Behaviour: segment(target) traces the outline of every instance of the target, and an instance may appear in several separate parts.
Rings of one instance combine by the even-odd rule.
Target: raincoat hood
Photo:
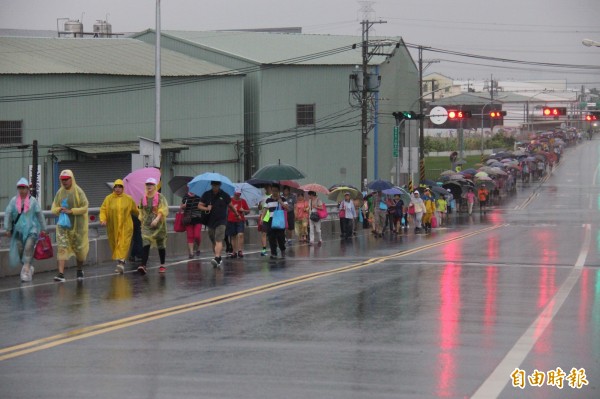
[[[76,181],[74,175],[72,171],[68,169],[64,169],[66,170],[61,171],[60,176],[61,181],[63,177],[70,177],[72,180],[72,185],[70,190],[69,188],[69,191],[73,189],[73,188],[77,186]],[[65,188],[63,187],[62,187],[63,189]]]
[[[122,179],[116,179],[113,184],[113,186],[116,185],[120,185],[124,187],[124,183]]]
[[[25,177],[23,177],[19,179],[16,185],[18,187],[25,186],[29,188],[30,185],[28,181]]]

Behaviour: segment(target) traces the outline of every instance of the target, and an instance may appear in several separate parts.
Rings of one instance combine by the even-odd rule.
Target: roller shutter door
[[[89,202],[89,207],[100,207],[105,197],[112,192],[106,183],[111,183],[118,178],[122,179],[131,172],[131,158],[127,156],[128,157],[88,159],[84,161],[64,161],[59,163],[60,170],[67,169],[72,169],[77,183],[85,192]]]

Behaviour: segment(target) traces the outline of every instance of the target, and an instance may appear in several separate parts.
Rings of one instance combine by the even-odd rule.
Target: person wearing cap
[[[267,248],[266,250],[267,242],[267,226],[265,226],[260,216],[259,218],[257,229],[260,233],[261,242],[262,248],[261,252],[261,256],[267,256]],[[271,197],[271,184],[264,187],[265,193],[258,205],[258,209],[259,213],[261,213],[266,204],[266,200]]]
[[[451,214],[453,209],[455,208],[455,204],[454,197],[451,190],[449,189],[447,189],[446,199],[447,203],[447,215]]]
[[[201,235],[202,224],[201,223],[202,212],[198,209],[198,205],[200,202],[200,197],[188,190],[188,193],[182,198],[182,202],[180,208],[184,213],[184,219],[186,231],[186,237],[188,249],[188,254],[189,260],[193,258],[200,255]]]
[[[242,192],[239,187],[235,189],[233,198],[231,200],[231,205],[237,210],[237,214],[229,208],[226,229],[226,235],[230,237],[232,247],[231,258],[243,258],[244,231],[245,229],[245,215],[249,213],[250,209],[245,199],[241,197]]]
[[[345,192],[343,201],[341,201],[338,207],[338,212],[342,226],[341,230],[342,234],[342,238],[348,239],[352,237],[354,229],[353,223],[357,213],[354,203],[351,198],[350,192]]]
[[[83,267],[89,250],[88,227],[88,201],[85,192],[77,185],[73,172],[68,169],[64,169],[60,174],[61,187],[57,192],[54,198],[51,210],[55,215],[66,214],[69,218],[71,227],[69,228],[57,225],[56,230],[58,273],[54,278],[55,281],[61,282],[65,282],[64,270],[66,261],[75,255],[77,268],[77,279],[80,280],[84,278]]]
[[[291,192],[290,186],[284,185],[283,188],[283,196],[286,200],[288,205],[288,210],[286,214],[287,220],[287,226],[285,234],[286,236],[287,244],[291,244],[293,236],[295,229],[295,205],[297,201],[297,196]]]
[[[148,178],[145,183],[145,193],[142,198],[138,207],[140,212],[139,217],[141,223],[141,227],[143,246],[142,260],[137,269],[139,273],[143,275],[147,273],[147,263],[151,247],[156,247],[158,251],[160,263],[159,270],[161,274],[166,272],[165,262],[166,258],[167,229],[166,220],[169,212],[167,199],[157,190],[157,180],[153,178]]]
[[[422,197],[425,207],[425,211],[422,218],[422,222],[424,226],[426,233],[431,231],[432,225],[432,220],[434,216],[435,208],[435,203],[434,198],[430,189],[426,188]]]
[[[23,177],[17,183],[17,193],[10,201],[5,211],[4,222],[7,237],[11,237],[10,256],[11,266],[22,265],[20,276],[22,282],[28,282],[32,280],[34,269],[32,262],[35,246],[37,242],[39,234],[46,231],[46,225],[41,208],[35,197],[30,196],[30,189],[28,180]]]
[[[133,225],[132,216],[139,217],[139,211],[133,198],[124,192],[124,184],[122,179],[116,179],[113,185],[113,192],[105,198],[100,208],[100,213],[99,217],[101,226],[106,226],[108,239],[112,252],[112,259],[117,261],[115,273],[124,274],[125,260],[130,248],[134,230]]]
[[[214,257],[211,261],[213,267],[221,267],[222,263],[222,259],[221,255],[223,248],[223,242],[225,237],[225,233],[227,221],[227,209],[231,209],[235,216],[238,212],[231,203],[231,198],[226,192],[222,190],[220,181],[211,181],[211,189],[203,193],[198,208],[202,211],[209,212],[209,216],[207,226],[214,253]]]
[[[415,222],[415,233],[420,233],[422,226],[422,218],[425,211],[425,205],[423,200],[420,196],[419,191],[414,191],[413,196],[411,199],[411,204],[413,205]]]

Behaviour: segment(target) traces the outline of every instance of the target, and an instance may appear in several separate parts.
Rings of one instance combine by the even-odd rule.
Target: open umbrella
[[[341,183],[339,184],[335,184],[328,188],[329,191],[331,192],[340,187],[347,187],[353,189],[354,189],[360,192],[360,189],[355,186],[348,184]]]
[[[190,176],[174,176],[168,183],[169,187],[173,193],[179,196],[183,197],[187,194],[188,190],[187,184],[194,178]]]
[[[379,179],[372,181],[366,186],[370,189],[376,191],[383,191],[383,190],[392,188],[394,186],[391,182]]]
[[[134,171],[129,174],[123,179],[124,183],[124,189],[125,193],[129,195],[133,198],[136,203],[140,202],[145,193],[145,183],[148,178],[154,178],[158,183],[160,180],[160,170],[156,168],[151,167],[149,168],[144,168],[138,169]]]
[[[417,192],[418,190],[422,197],[428,188],[429,187],[421,187],[423,186],[416,188]],[[435,192],[430,189],[429,192],[430,192],[433,199],[436,200],[439,196],[440,194],[436,192]]]
[[[458,165],[463,165],[467,163],[467,161],[463,159],[457,159],[459,160],[455,161],[455,164]]]
[[[211,181],[219,181],[221,184],[221,189],[232,197],[233,193],[234,195],[235,187],[231,180],[225,176],[218,173],[211,172],[207,172],[199,175],[195,177],[188,183],[189,189],[191,192],[199,196],[201,196],[207,191],[211,189]]]
[[[350,193],[350,199],[362,199],[362,193],[358,189],[347,186],[339,186],[333,190],[331,190],[327,197],[331,200],[340,203],[344,198],[346,193]]]
[[[423,184],[427,186],[431,186],[432,187],[437,185],[438,184],[434,181],[429,179],[425,179],[421,181],[420,184]]]
[[[241,190],[241,198],[245,199],[247,203],[250,207],[256,207],[261,200],[263,195],[260,189],[249,184],[244,182],[245,183],[234,183],[235,188]]]
[[[327,195],[329,194],[329,190],[325,186],[315,183],[311,183],[300,186],[300,190],[301,189],[305,191],[313,191],[317,193],[321,193]]]
[[[439,196],[444,195],[444,196],[448,195],[448,194],[447,190],[439,186],[432,186],[431,189],[431,191]]]
[[[463,185],[459,184],[460,183],[453,181],[443,184],[443,188],[450,191],[455,199],[460,199],[463,191]]]
[[[273,180],[297,180],[302,179],[306,177],[304,173],[300,171],[292,165],[282,164],[280,161],[276,164],[272,164],[264,166],[252,175],[252,179]]]
[[[382,193],[386,194],[387,195],[400,195],[401,198],[404,203],[408,205],[409,204],[411,200],[411,196],[409,192],[402,188],[397,186],[395,186],[390,189],[383,190]]]
[[[277,182],[274,180],[257,179],[251,178],[251,179],[244,181],[247,183],[255,187],[259,188],[263,188],[267,186],[271,186],[273,184]]]
[[[475,175],[477,172],[477,170],[473,168],[469,168],[460,172],[460,173],[465,174]]]
[[[283,189],[283,186],[287,186],[291,188],[296,188],[297,190],[300,186],[300,184],[299,183],[292,180],[280,180],[279,183]]]

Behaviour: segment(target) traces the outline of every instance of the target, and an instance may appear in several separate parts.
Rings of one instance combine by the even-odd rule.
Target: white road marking
[[[591,241],[591,224],[584,224],[584,239],[576,262],[570,273],[557,292],[537,318],[517,341],[500,363],[474,394],[470,399],[481,399],[494,398],[498,397],[510,380],[510,374],[521,365],[535,344],[559,311],[569,294],[581,275],[583,266],[587,257]]]

